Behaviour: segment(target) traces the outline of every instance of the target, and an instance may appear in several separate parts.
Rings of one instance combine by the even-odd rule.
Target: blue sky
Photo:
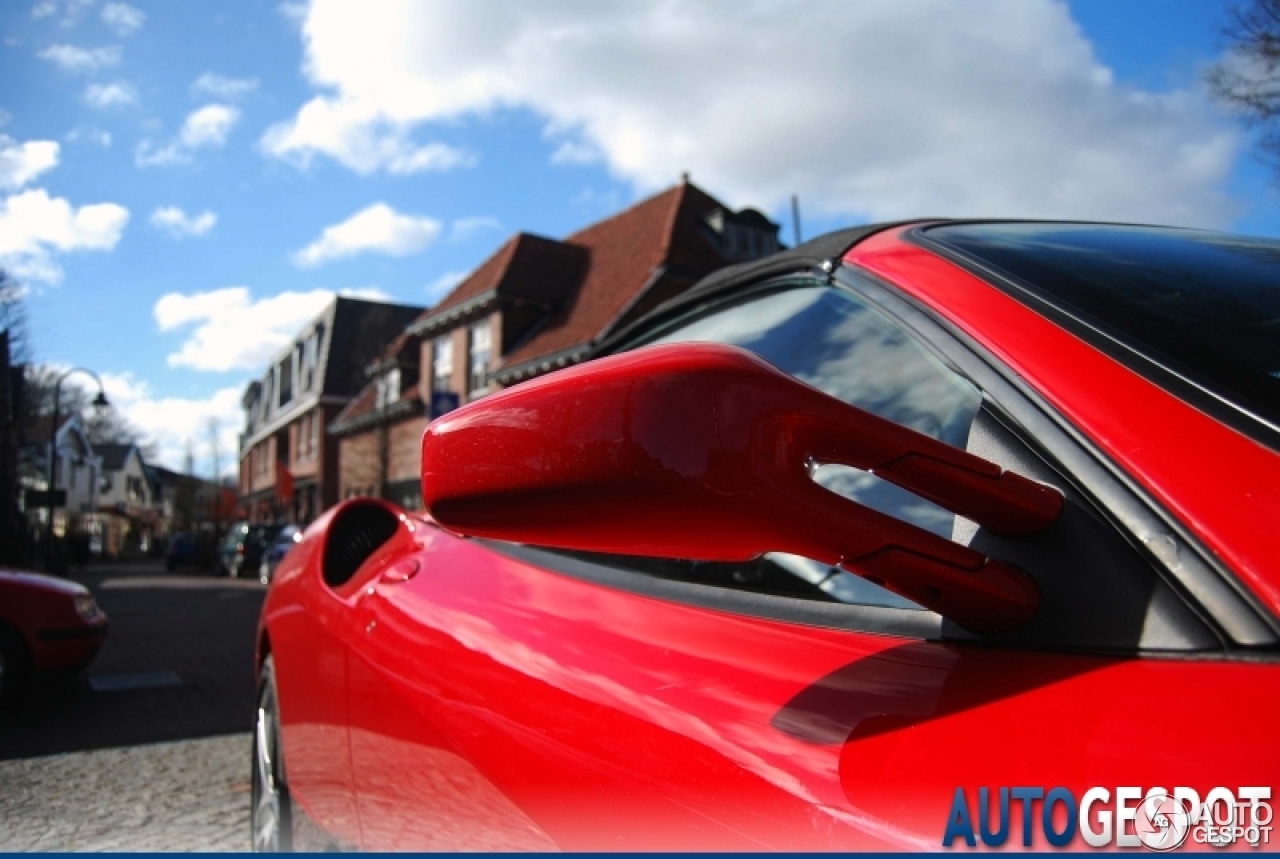
[[[171,466],[211,416],[223,422],[225,463],[234,447],[239,393],[277,345],[337,291],[426,305],[516,229],[559,237],[678,180],[681,171],[732,206],[755,205],[785,222],[787,195],[800,193],[806,235],[876,218],[968,214],[1133,219],[1280,235],[1280,211],[1268,174],[1250,151],[1249,131],[1204,98],[1200,70],[1219,55],[1226,2],[995,0],[991,2],[682,4],[469,3],[301,4],[236,0],[214,4],[32,0],[0,6],[0,264],[26,283],[36,359],[100,371],[120,408],[156,441]]]

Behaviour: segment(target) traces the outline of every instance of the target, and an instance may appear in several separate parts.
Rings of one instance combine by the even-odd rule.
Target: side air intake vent
[[[363,563],[378,549],[395,535],[400,523],[397,516],[386,507],[373,503],[357,503],[341,511],[330,526],[325,545],[322,570],[324,581],[331,587],[339,587],[349,581]]]

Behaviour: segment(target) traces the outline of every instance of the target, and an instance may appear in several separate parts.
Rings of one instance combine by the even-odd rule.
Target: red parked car
[[[32,572],[0,569],[0,705],[13,701],[35,673],[75,673],[86,667],[93,659],[108,634],[108,620],[87,588],[77,583]]]
[[[347,501],[316,521],[278,569],[259,626],[260,701],[254,762],[253,845],[288,848],[297,830],[369,849],[854,850],[1130,844],[1204,837],[1206,814],[1246,825],[1208,838],[1262,839],[1280,763],[1280,242],[1186,230],[1096,224],[950,221],[874,226],[835,233],[767,259],[721,271],[598,347],[598,359],[488,396],[432,422],[422,442],[424,515],[371,499]]]

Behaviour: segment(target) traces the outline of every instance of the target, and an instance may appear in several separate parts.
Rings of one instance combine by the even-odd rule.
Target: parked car
[[[224,545],[223,558],[229,555],[224,549],[229,543],[231,550],[226,566],[228,575],[235,577],[250,575],[259,570],[263,554],[287,525],[280,523],[267,524],[247,523],[232,531]]]
[[[238,548],[242,545],[244,536],[247,532],[250,523],[244,521],[232,523],[227,530],[219,547],[219,572],[224,575],[230,575],[238,553]]]
[[[1280,242],[1196,231],[1086,223],[922,222],[845,230],[761,261],[721,271],[598,345],[595,360],[490,395],[433,421],[422,438],[423,515],[374,499],[352,499],[325,513],[279,566],[261,616],[252,811],[255,848],[286,847],[305,813],[337,844],[376,850],[934,850],[979,832],[987,846],[1135,845],[1134,804],[1161,787],[1195,818],[1214,790],[1273,789],[1280,761],[1280,408]],[[1148,825],[1142,838],[1174,837],[1177,827]]]
[[[218,547],[212,535],[184,532],[177,532],[170,539],[165,561],[167,570],[172,572],[180,568],[193,568],[201,570],[212,570],[217,563]]]
[[[259,581],[264,585],[270,584],[276,568],[294,545],[302,540],[302,529],[295,525],[288,525],[283,528],[262,554],[262,559],[259,565]]]
[[[92,661],[105,639],[108,631],[108,620],[87,588],[78,583],[23,570],[0,570],[0,706],[13,702],[36,674],[73,674],[82,670]]]

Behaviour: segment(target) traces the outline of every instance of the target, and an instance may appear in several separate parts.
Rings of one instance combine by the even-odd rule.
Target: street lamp
[[[91,404],[99,413],[109,406],[101,379],[93,371],[82,368],[72,368],[61,374],[55,382],[53,410],[50,433],[47,492],[46,493],[46,508],[47,518],[44,539],[45,569],[47,573],[53,571],[52,540],[55,500],[54,496],[56,475],[55,471],[60,402],[60,388],[63,381],[69,376],[77,372],[86,374],[92,377],[98,385],[98,393]]]

